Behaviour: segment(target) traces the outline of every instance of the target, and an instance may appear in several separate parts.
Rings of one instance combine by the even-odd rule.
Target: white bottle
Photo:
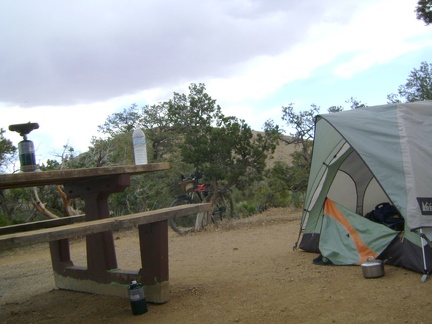
[[[146,164],[148,163],[147,156],[146,141],[145,136],[142,130],[138,128],[134,130],[132,138],[133,140],[134,156],[135,160],[135,164],[138,165]]]

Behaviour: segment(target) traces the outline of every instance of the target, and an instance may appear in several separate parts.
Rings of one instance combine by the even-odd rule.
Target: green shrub
[[[4,215],[0,214],[0,227],[5,226],[11,225],[7,218]]]
[[[252,215],[256,214],[257,211],[255,205],[248,203],[250,202],[244,201],[240,201],[242,202],[237,203],[235,207],[236,213],[238,215],[241,217],[248,217]]]

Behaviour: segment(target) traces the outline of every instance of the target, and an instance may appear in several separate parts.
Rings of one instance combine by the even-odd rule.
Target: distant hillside
[[[296,145],[292,144],[288,145],[283,142],[280,142],[276,149],[274,154],[273,155],[273,159],[268,159],[267,165],[270,169],[273,166],[276,161],[282,161],[287,163],[290,164],[292,159],[291,154],[297,149]],[[288,139],[291,137],[287,136],[282,136],[286,139]],[[255,131],[253,132],[257,134],[262,132]]]
[[[274,154],[273,155],[274,158],[268,161],[268,167],[272,167],[276,161],[282,161],[287,163],[290,164],[292,159],[291,154],[299,147],[293,144],[288,145],[282,142],[280,142],[276,149]],[[284,138],[289,138],[289,136],[284,136]]]

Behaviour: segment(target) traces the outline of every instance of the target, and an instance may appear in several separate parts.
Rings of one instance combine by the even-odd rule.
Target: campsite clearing
[[[363,323],[367,322],[394,323],[431,323],[432,319],[430,293],[432,289],[432,280],[420,283],[421,274],[393,266],[385,266],[385,277],[374,279],[364,279],[360,266],[316,266],[311,261],[318,255],[291,249],[298,236],[301,211],[283,208],[269,210],[259,215],[233,223],[222,229],[209,229],[201,233],[183,237],[169,231],[170,264],[170,302],[159,305],[149,304],[149,312],[139,316],[132,316],[128,299],[116,297],[101,296],[55,289],[49,253],[44,243],[0,253],[0,323],[137,323],[141,322],[158,323]],[[139,263],[139,250],[133,250],[138,239],[134,230],[115,233],[115,242],[120,267],[128,267]],[[80,238],[71,242],[73,258],[85,262],[85,246]]]

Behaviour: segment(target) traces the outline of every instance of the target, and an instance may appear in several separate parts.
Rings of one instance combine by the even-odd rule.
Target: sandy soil
[[[300,212],[289,209],[272,209],[260,215],[231,223],[224,228],[207,230],[203,232],[183,237],[170,231],[170,302],[160,305],[148,304],[149,312],[143,315],[133,316],[127,299],[59,290],[54,288],[47,243],[0,253],[0,323],[205,323],[428,323],[432,323],[432,280],[420,283],[421,274],[386,265],[384,277],[376,279],[364,279],[359,266],[343,267],[321,266],[311,264],[316,255],[292,249],[297,238]],[[139,268],[139,251],[135,250],[138,240],[137,233],[131,230],[115,234],[120,268]],[[82,239],[72,243],[72,257],[77,265],[84,262],[85,252]]]

